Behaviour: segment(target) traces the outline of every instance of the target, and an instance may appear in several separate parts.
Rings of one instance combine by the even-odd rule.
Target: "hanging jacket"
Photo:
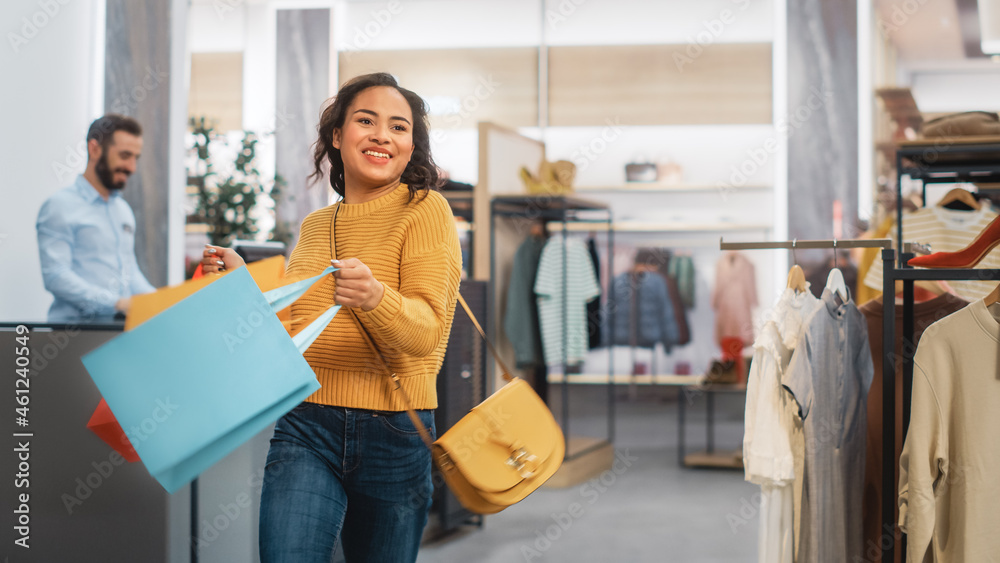
[[[610,341],[613,328],[614,345],[654,348],[657,342],[662,343],[667,351],[679,342],[678,328],[672,302],[669,297],[666,282],[658,273],[626,273],[616,277],[613,282],[613,303],[609,303],[603,315],[606,326],[603,330],[606,341]]]
[[[600,347],[602,342],[601,333],[601,305],[600,300],[596,299],[587,303],[588,335],[588,347],[592,349]],[[588,247],[588,251],[593,262],[595,275],[599,281],[601,277],[600,268],[600,262],[595,240],[591,238],[587,242]]]
[[[670,260],[668,267],[670,274],[676,281],[681,298],[686,308],[690,309],[695,306],[695,273],[693,260],[691,256],[673,256]]]
[[[516,366],[520,369],[543,365],[542,344],[534,291],[540,258],[547,240],[541,237],[529,236],[520,246],[516,252],[507,292],[504,319],[504,331],[515,351]]]

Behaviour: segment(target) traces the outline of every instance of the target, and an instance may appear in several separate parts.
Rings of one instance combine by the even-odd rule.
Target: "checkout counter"
[[[141,462],[127,463],[86,426],[101,398],[80,357],[118,335],[124,325],[110,321],[97,324],[0,323],[0,369],[4,375],[0,403],[6,405],[1,417],[3,433],[0,463],[0,536],[3,547],[0,552],[11,561],[48,563],[59,562],[225,563],[258,561],[257,532],[262,475],[272,429],[262,432],[200,476],[197,481],[170,495],[150,476]],[[29,363],[28,383],[17,383],[19,364]],[[26,410],[18,402],[18,389],[28,389]],[[31,547],[20,547],[18,539]]]

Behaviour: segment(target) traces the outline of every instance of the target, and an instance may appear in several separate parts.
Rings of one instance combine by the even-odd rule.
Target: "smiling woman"
[[[399,86],[391,75],[382,73],[358,76],[344,85],[338,94],[322,113],[314,155],[314,171],[310,178],[321,178],[324,173],[324,163],[329,164],[329,181],[334,190],[347,199],[346,187],[349,182],[345,170],[349,161],[356,163],[367,150],[382,151],[383,156],[369,155],[371,164],[385,168],[371,177],[356,178],[364,183],[394,176],[408,185],[411,197],[423,189],[436,187],[439,181],[436,167],[431,156],[426,108],[423,100],[416,94]],[[375,111],[376,106],[384,108],[382,116]],[[368,134],[378,132],[377,139]],[[344,203],[352,203],[348,198]]]
[[[437,406],[436,383],[452,324],[461,273],[461,254],[453,215],[445,198],[434,190],[439,180],[430,152],[426,110],[422,98],[399,86],[390,74],[360,75],[344,85],[322,112],[314,152],[314,178],[321,178],[329,167],[329,185],[343,198],[335,204],[315,211],[304,220],[286,272],[289,279],[315,276],[332,263],[338,269],[291,307],[293,333],[334,302],[344,307],[304,355],[323,387],[276,423],[267,460],[261,499],[259,540],[261,561],[331,561],[336,544],[341,541],[348,561],[415,561],[431,500],[431,456],[405,410],[404,396],[409,397],[422,424],[434,433],[433,410]],[[207,247],[202,265],[207,272],[240,267],[243,261],[230,249]],[[387,385],[379,354],[399,379],[400,392]],[[367,332],[378,349],[368,345]]]

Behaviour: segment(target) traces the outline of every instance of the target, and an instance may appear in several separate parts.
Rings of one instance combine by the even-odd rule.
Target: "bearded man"
[[[48,312],[49,322],[110,320],[127,312],[132,295],[151,292],[155,289],[140,271],[134,251],[135,218],[130,206],[120,195],[127,180],[135,170],[143,146],[141,125],[133,118],[109,113],[93,122],[87,133],[88,162],[85,172],[71,185],[51,196],[41,207],[36,225],[44,286],[55,298]]]

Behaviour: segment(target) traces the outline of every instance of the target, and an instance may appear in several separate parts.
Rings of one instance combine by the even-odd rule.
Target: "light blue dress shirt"
[[[97,191],[81,174],[73,184],[50,197],[42,206],[36,223],[42,274],[45,288],[56,297],[47,314],[50,322],[89,320],[112,317],[115,313],[114,305],[119,299],[156,290],[139,270],[134,250],[135,218],[131,208],[118,192],[113,192],[106,202]]]

